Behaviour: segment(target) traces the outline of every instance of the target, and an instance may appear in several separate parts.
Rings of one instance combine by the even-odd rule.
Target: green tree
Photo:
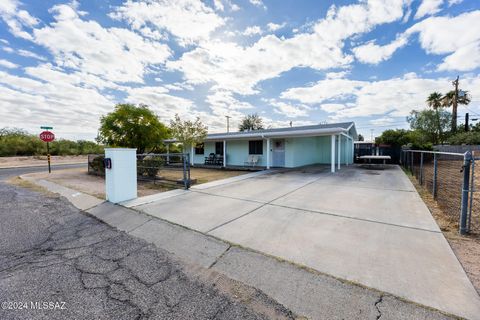
[[[409,131],[404,129],[390,129],[382,132],[381,136],[376,137],[375,142],[377,143],[384,144],[388,144],[394,146],[401,146],[399,147],[406,145],[411,142],[409,135]]]
[[[436,111],[428,109],[420,111],[412,110],[410,114],[407,118],[407,121],[410,125],[411,129],[418,132],[423,136],[422,143],[427,143],[438,144],[439,142],[443,142],[444,137],[442,132],[446,132],[451,121],[452,116],[449,112],[444,110],[440,110]]]
[[[358,134],[358,141],[364,141],[364,136],[362,134]]]
[[[182,143],[184,152],[186,152],[187,148],[203,142],[207,134],[208,127],[201,122],[198,116],[195,121],[183,120],[176,113],[174,120],[171,120],[170,125],[170,130],[172,135],[178,142]]]
[[[108,146],[115,147],[120,147],[137,148],[137,153],[141,154],[147,152],[151,152],[159,148],[163,140],[168,137],[169,133],[167,127],[159,121],[158,117],[151,111],[147,105],[142,105],[136,106],[132,104],[117,104],[113,112],[101,117],[100,122],[101,124],[97,141],[103,143]]]
[[[254,113],[256,114],[251,114],[244,117],[241,122],[239,126],[239,131],[247,131],[260,130],[264,129],[262,117],[261,119],[258,114]]]
[[[471,98],[467,91],[459,90],[457,94],[455,90],[450,91],[443,97],[442,102],[443,107],[452,108],[451,129],[452,133],[456,132],[457,126],[457,110],[458,104],[467,105],[471,102]]]

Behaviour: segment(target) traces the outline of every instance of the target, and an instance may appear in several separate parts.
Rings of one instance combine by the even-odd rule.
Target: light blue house
[[[237,132],[208,134],[203,144],[191,147],[189,152],[192,165],[214,165],[226,167],[251,166],[268,168],[275,167],[291,168],[314,164],[329,164],[333,173],[337,167],[339,170],[342,164],[352,164],[354,155],[353,150],[353,141],[357,139],[357,134],[354,122],[345,122],[343,123],[335,123],[315,125]]]

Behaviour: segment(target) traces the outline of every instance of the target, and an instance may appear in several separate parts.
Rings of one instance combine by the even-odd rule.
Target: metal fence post
[[[189,154],[185,154],[184,152],[183,157],[183,174],[184,188],[187,189],[188,189],[187,172],[187,163],[189,163]]]
[[[470,166],[472,158],[472,155],[470,151],[468,151],[464,154],[463,175],[463,179],[462,198],[461,202],[460,225],[460,234],[463,235],[467,233],[467,228],[468,206],[469,187],[470,177]]]
[[[434,164],[433,179],[433,183],[432,181],[433,186],[432,195],[433,193],[433,197],[436,201],[437,195],[437,181],[438,163],[437,155],[438,154],[434,153]]]
[[[414,165],[413,167],[414,158],[413,160],[414,156],[414,153],[412,152],[410,152],[410,170],[412,175],[414,175],[414,170],[413,172]]]
[[[473,203],[473,198],[475,190],[475,176],[474,178],[475,171],[474,173],[475,167],[475,153],[476,152],[472,151],[471,170],[470,190],[469,198],[469,206],[467,224],[467,231],[469,234],[470,230],[472,213]]]
[[[423,185],[423,166],[424,154],[422,151],[420,154],[420,170],[419,177],[420,185]]]

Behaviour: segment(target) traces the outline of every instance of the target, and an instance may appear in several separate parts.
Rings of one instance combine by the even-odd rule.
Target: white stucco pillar
[[[126,148],[105,148],[105,159],[109,159],[110,167],[105,169],[105,180],[106,200],[113,203],[117,203],[133,199],[137,197],[137,162],[136,149]]]
[[[331,135],[331,172],[334,173],[335,171],[335,144],[336,140],[335,135]]]
[[[266,150],[267,154],[266,155],[266,168],[269,169],[270,169],[270,161],[271,163],[270,156],[270,138],[268,138],[266,139],[267,145]]]
[[[354,151],[355,153],[354,143],[353,136],[351,139],[351,160],[353,165],[354,163],[354,158],[355,156]]]
[[[223,167],[226,167],[227,161],[226,143],[226,140],[224,140],[223,143]]]
[[[341,135],[338,135],[338,170],[340,170],[341,162]]]

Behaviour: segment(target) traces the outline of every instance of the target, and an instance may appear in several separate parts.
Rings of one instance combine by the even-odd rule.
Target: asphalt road
[[[117,230],[77,210],[64,199],[9,185],[1,181],[9,177],[23,173],[39,171],[45,168],[0,169],[0,320],[1,319],[199,319],[265,319],[269,318],[288,319],[294,318],[291,312],[255,289],[241,287],[244,285],[225,280],[219,285],[219,276],[196,277],[190,270],[163,250]],[[73,166],[57,166],[53,169],[58,169]]]
[[[37,172],[48,172],[48,166],[33,166],[31,167],[8,168],[0,168],[0,181],[5,180],[11,177],[16,176],[23,174]],[[52,171],[73,168],[78,168],[85,167],[88,165],[86,164],[72,164],[52,165],[51,168]]]

